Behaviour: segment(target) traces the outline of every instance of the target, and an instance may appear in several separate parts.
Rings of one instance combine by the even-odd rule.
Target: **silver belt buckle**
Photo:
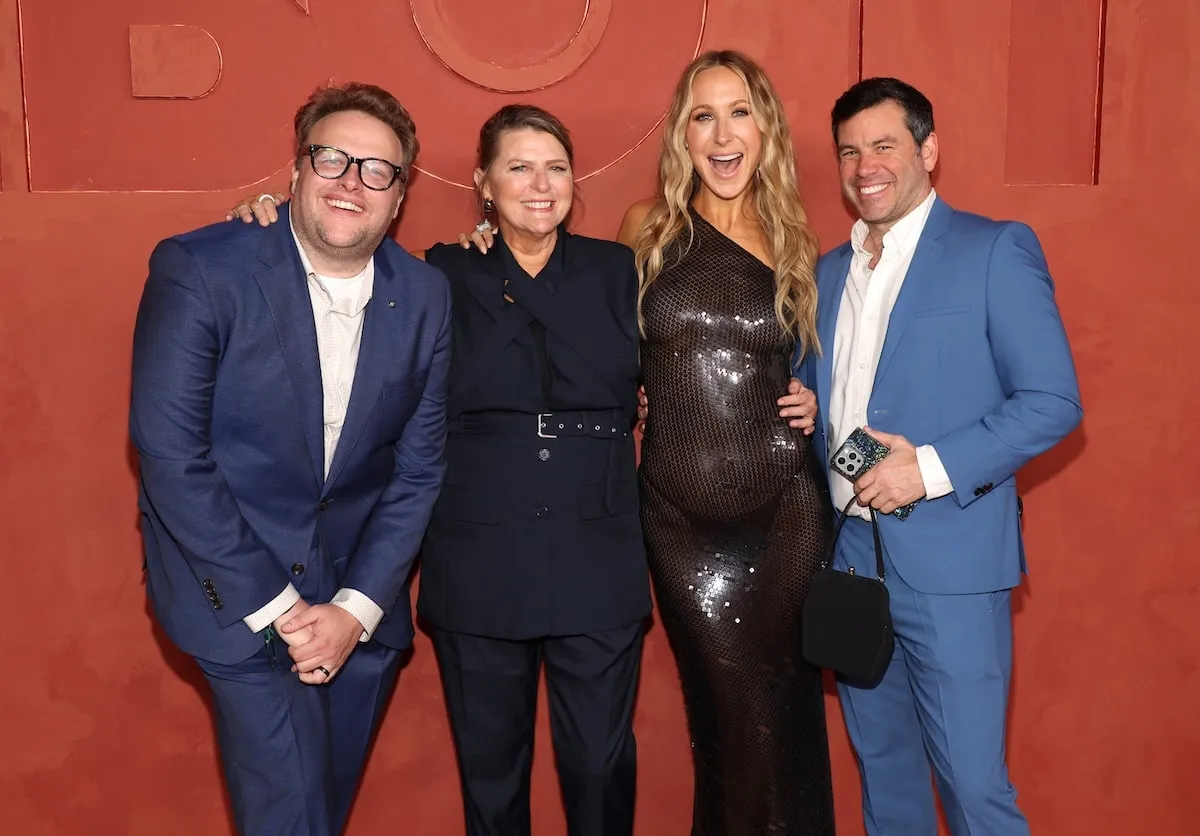
[[[552,434],[548,434],[543,431],[546,425],[546,421],[552,417],[553,413],[539,413],[537,416],[537,437],[542,438],[553,439],[559,436]]]

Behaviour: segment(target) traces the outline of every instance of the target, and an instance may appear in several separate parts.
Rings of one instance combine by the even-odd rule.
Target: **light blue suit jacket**
[[[153,253],[134,335],[130,429],[139,460],[141,521],[149,592],[157,616],[171,640],[188,654],[222,664],[236,664],[261,649],[264,638],[251,632],[241,619],[267,604],[291,582],[309,603],[325,602],[342,586],[360,591],[384,609],[385,617],[372,638],[392,648],[408,647],[413,635],[406,584],[444,475],[445,396],[450,347],[450,295],[445,276],[386,239],[376,251],[373,297],[365,309],[360,350],[348,409],[328,478],[324,478],[323,393],[313,313],[306,280],[284,205],[279,222],[267,228],[239,223],[218,224],[160,242]]]
[[[869,427],[906,437],[914,445],[932,444],[955,489],[949,496],[922,501],[907,520],[881,516],[881,533],[896,570],[913,589],[936,594],[985,592],[1015,587],[1025,566],[1015,474],[1028,461],[1057,443],[1081,422],[1082,409],[1072,355],[1054,297],[1053,285],[1039,242],[1028,225],[997,221],[954,210],[936,197],[891,316],[867,410]],[[820,411],[814,438],[814,449],[825,451],[826,460],[842,439],[830,438],[828,422],[835,328],[853,251],[848,241],[822,257],[817,265],[818,329],[824,356],[807,355],[800,366],[799,377],[816,392]]]

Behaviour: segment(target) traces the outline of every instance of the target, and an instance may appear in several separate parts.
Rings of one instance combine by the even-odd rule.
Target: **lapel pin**
[[[389,300],[388,303],[388,307],[391,308],[395,308],[397,303],[393,300]]]

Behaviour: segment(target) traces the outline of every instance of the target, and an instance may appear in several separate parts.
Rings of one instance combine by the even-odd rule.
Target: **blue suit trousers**
[[[873,836],[935,836],[937,829],[934,782],[953,836],[1026,836],[1030,829],[1016,802],[1016,791],[1009,780],[1005,763],[1005,730],[1012,662],[1010,589],[973,594],[944,595],[921,593],[907,585],[885,553],[885,567],[896,640],[893,657],[881,683],[867,689],[839,682],[839,694],[861,775],[866,831]],[[858,518],[848,519],[838,540],[834,569],[875,577],[876,563],[870,524]],[[946,559],[971,559],[966,555]]]

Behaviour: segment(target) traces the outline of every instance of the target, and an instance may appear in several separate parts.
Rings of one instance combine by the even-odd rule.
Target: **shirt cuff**
[[[341,588],[333,597],[329,603],[339,606],[355,617],[363,627],[363,632],[359,639],[361,643],[369,640],[383,618],[384,614],[381,608],[367,596],[359,591],[351,588]]]
[[[252,632],[257,633],[262,631],[290,609],[300,599],[300,595],[293,585],[289,584],[281,593],[260,609],[244,618],[243,621]]]
[[[931,500],[953,493],[953,487],[949,477],[936,451],[932,445],[923,445],[916,448],[916,455],[918,464],[925,490],[926,498]]]

